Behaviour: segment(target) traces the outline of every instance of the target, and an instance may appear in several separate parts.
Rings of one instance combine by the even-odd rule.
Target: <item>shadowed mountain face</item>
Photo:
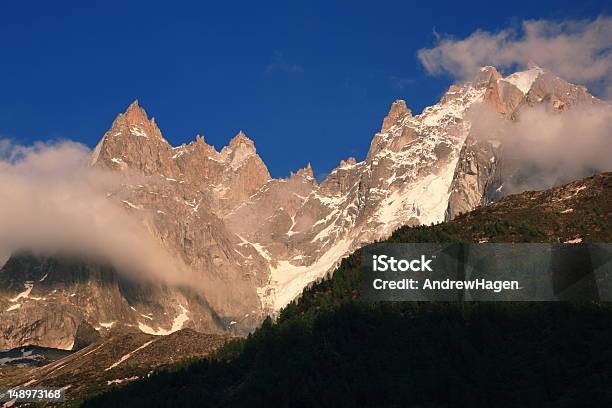
[[[181,407],[200,406],[204,395],[208,406],[419,406],[428,407],[451,406],[582,406],[585,400],[596,406],[610,406],[611,398],[607,382],[601,380],[612,374],[609,358],[612,348],[611,304],[603,302],[367,302],[363,297],[363,250],[358,250],[342,262],[332,275],[304,290],[300,298],[282,310],[276,322],[267,320],[248,339],[238,339],[222,348],[216,357],[195,363],[179,371],[159,373],[144,381],[137,381],[85,402],[84,407],[103,407],[121,404],[137,407],[168,406],[180,401]],[[443,223],[432,226],[401,227],[383,242],[397,243],[504,242],[611,242],[610,215],[612,211],[612,173],[603,173],[548,190],[512,195]],[[560,277],[577,278],[566,274],[568,268],[554,260],[589,259],[593,254],[584,256],[584,245],[555,245],[573,254],[552,254],[553,264]],[[560,299],[579,294],[566,292],[567,282],[554,280]],[[580,291],[593,290],[580,284],[573,287]]]
[[[155,406],[184,393],[184,404],[201,405],[200,391],[205,390],[211,405],[227,406],[233,398],[280,398],[291,404],[294,393],[304,390],[282,380],[287,375],[300,384],[306,371],[316,366],[319,370],[307,387],[324,386],[329,398],[349,398],[343,392],[351,387],[328,387],[328,381],[350,381],[363,375],[369,380],[372,374],[386,379],[390,368],[413,367],[413,363],[395,365],[396,358],[383,359],[367,372],[353,370],[351,362],[373,359],[386,350],[407,361],[434,343],[444,350],[447,345],[438,342],[446,338],[449,344],[465,333],[456,328],[473,325],[492,337],[490,344],[478,336],[472,338],[475,349],[490,357],[500,351],[490,319],[496,320],[510,347],[521,337],[524,341],[519,354],[542,350],[539,336],[519,336],[515,334],[536,331],[553,343],[555,338],[549,330],[561,330],[551,315],[565,322],[570,318],[575,329],[592,330],[591,324],[609,325],[610,307],[569,307],[564,302],[543,304],[517,302],[504,305],[471,303],[461,309],[449,303],[403,302],[364,307],[360,268],[363,257],[361,248],[344,260],[330,277],[303,291],[300,300],[286,305],[273,327],[268,320],[248,341],[236,339],[220,350],[215,363],[203,362],[182,363],[187,359],[204,357],[233,338],[226,334],[203,334],[190,329],[179,330],[166,336],[156,336],[135,330],[141,320],[152,323],[163,316],[158,310],[170,309],[179,292],[159,293],[160,288],[127,281],[110,268],[102,271],[73,259],[46,260],[44,271],[29,272],[44,260],[26,254],[13,258],[9,264],[16,283],[25,280],[34,283],[30,293],[15,302],[26,305],[45,301],[50,305],[72,303],[74,307],[64,314],[52,311],[29,329],[41,339],[49,339],[44,330],[54,325],[49,316],[71,316],[77,328],[74,352],[33,347],[19,348],[0,354],[0,383],[11,385],[68,386],[67,395],[71,403],[135,382],[134,388],[103,396],[96,406],[114,406],[120,400],[134,398],[133,405]],[[512,195],[446,222],[432,226],[401,227],[385,242],[609,242],[612,238],[610,224],[612,209],[612,173],[604,173],[548,190]],[[585,260],[584,245],[564,245],[562,251],[574,254],[551,254],[561,277],[576,280],[568,271],[567,259]],[[574,285],[565,280],[554,280],[562,297],[577,295],[565,291],[569,283],[572,290],[593,291],[590,285]],[[125,323],[90,327],[88,321],[105,320],[120,314]],[[440,321],[449,321],[464,316],[451,331],[438,332]],[[56,330],[54,348],[74,340]],[[517,372],[509,359],[504,381],[515,381]],[[197,299],[181,297],[181,304],[193,311]],[[211,312],[203,310],[191,314],[185,324],[198,324],[193,319]],[[457,365],[455,369],[468,372],[475,359]],[[525,364],[539,370],[537,358],[526,357]],[[422,347],[405,347],[425,335]],[[455,361],[446,350],[439,358]],[[364,385],[375,401],[374,386]],[[577,341],[591,341],[577,331]],[[434,358],[428,355],[423,366],[429,367]],[[567,364],[574,364],[568,355],[563,355]],[[346,367],[340,373],[329,367]],[[446,374],[434,365],[433,372]],[[83,316],[79,310],[85,310],[93,314]],[[49,291],[46,301],[38,298]],[[171,326],[173,314],[164,325]],[[181,362],[180,370],[170,366]],[[282,385],[271,390],[270,383]],[[76,293],[64,300],[65,293]],[[324,362],[331,357],[335,365]],[[144,384],[136,380],[149,378]],[[590,270],[594,265],[581,265]],[[211,328],[216,324],[212,315]]]
[[[537,67],[502,78],[495,68],[486,67],[470,82],[450,87],[439,103],[414,116],[404,101],[395,101],[379,132],[374,136],[367,157],[358,163],[353,157],[342,161],[320,184],[314,178],[310,164],[284,179],[272,179],[253,142],[241,131],[219,152],[199,135],[192,143],[174,148],[167,143],[156,124],[136,102],[117,117],[91,154],[89,166],[110,170],[125,181],[107,196],[144,225],[159,244],[192,271],[197,289],[126,280],[120,272],[94,261],[14,256],[0,272],[1,347],[8,348],[26,344],[70,348],[77,344],[79,330],[103,333],[124,326],[148,333],[165,334],[187,327],[210,332],[229,330],[243,334],[254,329],[268,313],[273,315],[298,296],[306,286],[330,272],[344,256],[367,243],[384,238],[401,226],[437,223],[513,192],[508,186],[528,186],[520,181],[530,177],[501,140],[483,135],[482,127],[474,126],[474,110],[486,107],[502,125],[530,118],[529,111],[541,109],[553,115],[565,115],[578,107],[603,104],[581,87],[572,85]]]
[[[121,328],[136,330],[151,334],[167,334],[180,329],[185,325],[201,331],[216,333],[222,332],[227,327],[200,295],[189,289],[169,287],[151,283],[127,279],[112,268],[97,262],[88,262],[66,256],[43,258],[28,254],[19,254],[11,258],[0,272],[0,280],[3,290],[2,308],[5,312],[0,323],[1,333],[0,349],[9,349],[29,344],[68,350],[77,350]]]
[[[166,336],[158,336],[137,332],[122,332],[98,341],[74,353],[67,353],[51,349],[29,348],[14,350],[6,354],[12,357],[0,357],[0,380],[2,384],[16,386],[26,384],[31,387],[66,387],[66,399],[76,407],[79,400],[86,396],[108,390],[148,376],[155,370],[161,369],[178,362],[206,356],[232,338],[228,335],[212,334],[203,334],[190,329],[184,329]]]

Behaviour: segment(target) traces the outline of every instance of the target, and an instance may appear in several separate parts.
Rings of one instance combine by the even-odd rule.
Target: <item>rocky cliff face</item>
[[[13,256],[0,272],[2,318],[0,322],[0,349],[9,349],[28,344],[70,350],[76,350],[120,328],[130,328],[151,334],[166,334],[184,327],[210,332],[222,332],[227,327],[199,294],[189,291],[128,279],[110,267],[97,262],[88,262],[67,256],[39,257],[24,253]]]
[[[184,327],[211,332],[227,330],[243,333],[253,329],[266,314],[273,314],[299,295],[304,287],[328,273],[341,258],[362,245],[386,237],[400,226],[437,223],[507,194],[502,185],[510,179],[525,176],[494,135],[483,135],[471,124],[473,108],[486,104],[504,121],[516,121],[524,111],[539,106],[561,114],[577,104],[600,103],[583,88],[572,85],[537,67],[503,78],[494,67],[484,67],[472,81],[450,87],[439,102],[414,116],[404,101],[395,101],[371,143],[366,160],[344,159],[321,183],[315,181],[310,164],[283,179],[272,179],[253,142],[241,131],[219,152],[200,136],[187,145],[171,147],[154,122],[136,102],[117,118],[92,153],[90,165],[111,170],[126,180],[119,189],[108,192],[108,197],[142,222],[159,243],[197,275],[198,289],[170,288],[151,282],[127,281],[121,272],[92,262],[16,256],[0,271],[2,293],[0,297],[2,349],[29,343],[70,349],[90,327],[102,335],[113,328],[126,327],[163,335]]]
[[[457,215],[471,210],[477,206],[491,202],[506,195],[522,191],[529,188],[532,180],[538,176],[535,168],[522,168],[523,161],[511,153],[503,139],[490,130],[490,125],[485,134],[478,126],[471,129],[461,150],[460,157],[453,179],[446,215],[446,219],[452,219]],[[571,84],[556,76],[552,73],[536,66],[531,66],[528,70],[514,73],[503,78],[494,67],[482,67],[474,83],[485,90],[483,102],[492,111],[498,114],[498,121],[515,122],[530,111],[540,108],[551,114],[562,114],[569,109],[605,103],[588,93],[584,87]],[[553,185],[544,183],[541,188],[553,187]],[[560,184],[569,180],[560,180],[555,184]]]

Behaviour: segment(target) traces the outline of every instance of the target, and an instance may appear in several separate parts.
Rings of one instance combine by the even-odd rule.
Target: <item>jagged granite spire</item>
[[[256,150],[254,142],[249,138],[246,135],[243,130],[240,130],[230,141],[228,145],[222,149],[222,152],[225,151],[227,155],[228,153],[237,150],[242,144],[250,153],[255,154]]]
[[[300,169],[296,172],[295,173],[291,173],[290,177],[301,177],[307,179],[314,179],[314,175],[312,167],[310,162],[308,162],[306,166]]]
[[[472,81],[473,86],[477,88],[481,87],[485,87],[489,86],[496,81],[502,78],[501,74],[498,71],[495,67],[491,66],[485,66],[480,68],[478,72],[474,77]]]
[[[112,169],[130,169],[140,171],[147,175],[160,173],[165,174],[173,174],[177,170],[171,159],[171,147],[163,137],[154,119],[149,119],[146,112],[139,104],[137,99],[127,107],[126,112],[118,114],[111,127],[105,134],[92,153],[91,164]]]
[[[399,100],[394,101],[392,105],[388,114],[383,121],[381,131],[383,132],[387,130],[392,126],[407,116],[412,116],[412,112],[407,106],[405,100]]]
[[[352,166],[356,164],[357,162],[356,158],[351,156],[352,157],[349,157],[345,160],[341,160],[339,166],[341,168]]]

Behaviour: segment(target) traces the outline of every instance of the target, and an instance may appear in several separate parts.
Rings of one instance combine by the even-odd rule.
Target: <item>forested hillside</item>
[[[549,406],[558,407],[612,403],[612,307],[605,303],[412,303],[404,302],[368,304],[359,300],[359,272],[360,256],[359,251],[343,261],[331,277],[306,289],[300,299],[285,308],[275,323],[269,319],[249,337],[230,342],[212,358],[182,365],[88,401],[86,407],[128,406],[132,407],[193,406],[323,406],[415,406],[432,407],[455,406]],[[389,242],[458,242],[462,241],[515,242],[563,242],[571,240],[610,242],[611,176],[607,173],[544,192],[527,192],[460,216],[453,221],[435,226],[403,228],[395,232]]]

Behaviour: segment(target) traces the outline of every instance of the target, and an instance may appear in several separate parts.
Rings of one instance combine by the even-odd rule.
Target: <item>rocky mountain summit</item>
[[[346,158],[321,183],[315,179],[310,164],[284,178],[272,179],[253,142],[241,131],[219,152],[199,135],[189,144],[173,147],[163,137],[157,125],[136,102],[118,116],[92,152],[90,166],[110,170],[126,180],[118,190],[108,192],[108,198],[141,221],[160,244],[197,275],[197,288],[173,287],[130,280],[110,266],[98,265],[82,261],[15,255],[0,271],[0,349],[30,344],[70,349],[87,336],[127,327],[153,334],[165,334],[187,327],[206,332],[230,331],[244,333],[254,329],[268,313],[273,315],[299,295],[306,286],[327,274],[346,255],[365,244],[387,237],[400,226],[438,223],[513,192],[502,187],[505,181],[524,177],[516,163],[505,156],[503,143],[477,133],[471,112],[479,106],[489,107],[500,121],[517,121],[525,111],[538,107],[560,114],[584,104],[603,104],[583,88],[566,82],[537,66],[503,78],[494,67],[483,67],[472,81],[451,86],[438,103],[414,115],[403,100],[395,101],[371,143],[366,159]]]
[[[491,202],[506,195],[526,190],[536,184],[532,181],[540,176],[535,168],[521,169],[523,162],[504,144],[504,140],[485,126],[484,130],[474,126],[468,134],[461,148],[460,157],[454,176],[445,219],[452,219],[458,214],[469,211],[477,206]],[[561,114],[573,108],[582,108],[594,105],[606,106],[611,118],[610,105],[590,95],[586,88],[568,83],[552,73],[537,66],[532,66],[526,71],[518,72],[503,78],[494,67],[482,67],[475,82],[485,89],[483,100],[484,104],[498,114],[501,122],[516,122],[524,115],[535,109],[542,109],[551,115]],[[555,184],[543,183],[537,187],[546,188],[561,184],[570,180],[557,180]],[[590,175],[582,174],[578,177]]]

